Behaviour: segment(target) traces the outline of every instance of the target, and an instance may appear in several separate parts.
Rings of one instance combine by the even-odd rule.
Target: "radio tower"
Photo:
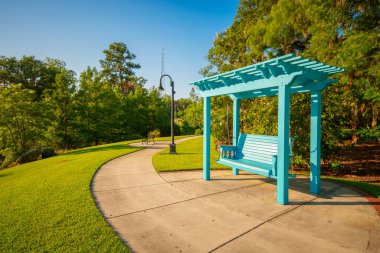
[[[164,50],[165,51],[164,47],[162,47],[161,63],[161,76],[165,74],[165,69],[164,62],[165,58],[165,54]],[[163,80],[163,84],[166,84],[165,79]]]

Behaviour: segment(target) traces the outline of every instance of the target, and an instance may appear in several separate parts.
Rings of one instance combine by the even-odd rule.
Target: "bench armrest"
[[[236,150],[237,150],[236,146],[225,145],[221,145],[219,146],[220,150],[220,158],[235,158],[236,154]]]
[[[278,155],[273,155],[272,160],[272,165],[273,163],[272,170],[272,174],[273,176],[277,176],[277,163]],[[293,158],[292,157],[291,153],[290,155],[289,153],[289,159]]]

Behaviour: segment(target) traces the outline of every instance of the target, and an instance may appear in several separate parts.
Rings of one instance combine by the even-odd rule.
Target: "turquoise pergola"
[[[289,176],[288,171],[290,162],[289,155],[290,95],[297,93],[310,92],[311,96],[311,102],[310,175],[310,192],[316,194],[320,194],[320,167],[321,145],[321,101],[322,97],[321,93],[329,84],[338,81],[335,79],[328,79],[330,75],[344,71],[343,69],[328,65],[292,54],[288,54],[280,57],[210,77],[191,83],[197,87],[204,99],[203,180],[210,180],[210,153],[211,97],[216,96],[229,95],[233,101],[233,145],[237,146],[240,129],[240,103],[242,99],[253,98],[257,98],[269,96],[278,96],[278,130],[277,145],[278,149],[277,158],[277,202],[280,204],[288,204],[288,196]],[[238,174],[235,169],[233,174]]]

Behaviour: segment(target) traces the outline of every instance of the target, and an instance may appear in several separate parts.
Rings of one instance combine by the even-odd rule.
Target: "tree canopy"
[[[119,86],[124,92],[128,93],[134,89],[138,85],[142,85],[145,83],[145,79],[136,77],[134,70],[139,68],[142,66],[132,61],[137,57],[132,53],[130,52],[126,44],[122,42],[115,42],[110,44],[108,49],[104,50],[105,58],[99,62],[102,68],[102,73],[108,82],[115,86]]]
[[[205,76],[224,72],[290,53],[294,53],[326,63],[339,66],[346,69],[346,73],[335,75],[339,82],[326,90],[323,95],[323,157],[328,160],[336,149],[338,144],[349,138],[355,141],[372,135],[375,139],[380,137],[380,129],[378,125],[380,85],[379,76],[379,34],[380,10],[378,1],[344,1],[322,0],[313,1],[303,0],[241,0],[237,13],[231,26],[217,35],[207,57],[209,64],[200,71]],[[241,107],[242,131],[248,133],[277,134],[277,98],[263,98],[243,101]],[[292,97],[291,126],[291,133],[296,139],[295,148],[296,160],[302,165],[308,156],[309,124],[309,104],[310,98],[306,95],[296,95]],[[226,122],[228,110],[228,99],[222,98],[214,98],[213,103],[214,112],[219,117],[214,119],[214,128],[225,124],[217,122]],[[226,142],[231,126],[228,131],[218,131],[214,129],[214,134],[219,135],[218,139]]]

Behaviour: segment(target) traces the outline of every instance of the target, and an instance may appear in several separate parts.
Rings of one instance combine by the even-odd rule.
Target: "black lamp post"
[[[172,92],[171,111],[171,139],[170,150],[169,154],[176,154],[176,145],[174,141],[174,92],[175,94],[174,87],[174,82],[170,76],[166,74],[165,74],[161,76],[160,80],[160,84],[158,88],[160,90],[164,90],[163,86],[162,85],[162,80],[165,76],[170,78],[170,84],[172,88]]]

